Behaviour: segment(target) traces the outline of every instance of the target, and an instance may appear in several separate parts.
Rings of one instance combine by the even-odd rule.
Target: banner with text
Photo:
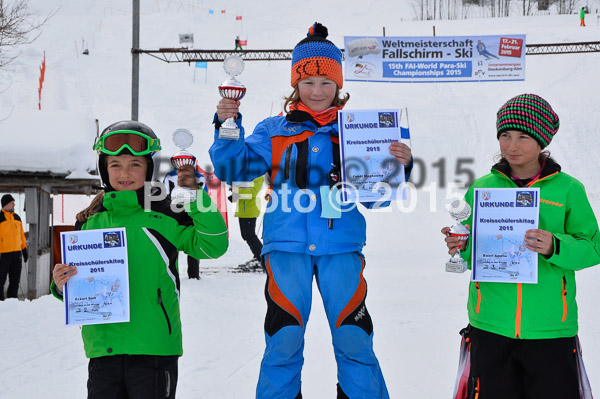
[[[482,36],[413,37],[367,37],[345,36],[345,81],[410,82],[504,81],[525,80],[525,67],[526,39],[525,35],[503,35],[493,36]]]

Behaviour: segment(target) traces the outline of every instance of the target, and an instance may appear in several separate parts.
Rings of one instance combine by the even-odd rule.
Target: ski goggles
[[[160,139],[154,139],[140,132],[128,130],[119,130],[104,135],[97,138],[93,147],[94,150],[110,155],[117,155],[125,149],[127,149],[135,156],[140,156],[161,150]]]

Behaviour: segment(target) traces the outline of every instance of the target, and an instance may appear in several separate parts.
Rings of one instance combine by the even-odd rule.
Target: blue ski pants
[[[266,347],[262,361],[256,395],[256,399],[295,399],[301,388],[301,371],[303,364],[304,335],[311,308],[313,275],[316,280],[323,301],[331,332],[338,372],[338,383],[349,398],[372,399],[390,399],[377,358],[373,350],[373,325],[365,304],[367,288],[363,275],[364,259],[360,253],[345,253],[333,255],[314,256],[298,253],[273,251],[266,254],[267,279],[265,294],[268,306],[265,321]]]

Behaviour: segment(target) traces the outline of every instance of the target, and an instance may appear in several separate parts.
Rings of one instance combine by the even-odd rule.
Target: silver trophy
[[[471,214],[471,208],[469,204],[464,201],[456,200],[450,204],[449,212],[453,219],[457,222],[453,225],[452,225],[448,233],[450,236],[457,237],[462,241],[466,241],[470,234],[469,230],[460,222],[462,222],[468,219]],[[462,273],[467,270],[467,262],[460,256],[460,248],[457,248],[457,252],[446,262],[446,272]]]
[[[181,169],[183,166],[188,165],[195,167],[196,157],[192,154],[185,150],[193,144],[193,135],[188,129],[178,129],[173,132],[172,138],[174,143],[181,150],[174,154],[170,159],[173,166],[177,169]],[[191,202],[196,198],[197,190],[194,190],[188,187],[182,187],[176,186],[171,193],[171,199],[173,203],[182,204]]]
[[[243,73],[244,67],[244,62],[240,56],[236,55],[228,55],[225,59],[223,65],[224,70],[230,77],[219,86],[219,92],[222,97],[234,100],[240,100],[245,96],[246,90],[245,86],[234,77]],[[240,130],[237,126],[233,117],[226,120],[221,126],[219,130],[219,138],[233,140],[238,140],[240,135]]]

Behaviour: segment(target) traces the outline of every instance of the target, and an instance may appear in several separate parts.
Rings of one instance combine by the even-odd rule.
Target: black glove
[[[27,248],[25,248],[21,251],[22,253],[24,263],[25,262],[27,262],[28,258],[28,252]]]

